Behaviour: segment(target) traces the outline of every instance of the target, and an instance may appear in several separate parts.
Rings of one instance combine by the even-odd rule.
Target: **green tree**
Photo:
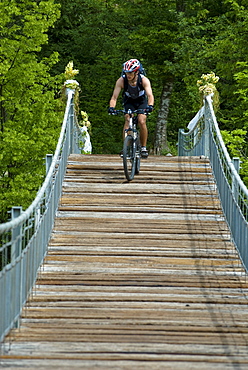
[[[1,191],[0,196],[1,207],[0,212],[1,222],[6,221],[7,209],[12,206],[22,206],[26,208],[32,201],[43,179],[44,173],[44,157],[46,153],[52,153],[55,147],[62,119],[63,111],[60,107],[61,103],[59,99],[54,99],[62,82],[61,78],[50,77],[49,71],[59,58],[55,53],[49,57],[41,59],[39,55],[42,45],[48,41],[47,31],[54,23],[59,16],[59,7],[51,0],[39,1],[13,1],[2,0],[0,4],[1,19],[0,30],[1,37],[0,56],[1,60],[0,69],[0,184]]]
[[[69,4],[65,0],[61,0],[62,15],[51,32],[47,51],[56,50],[60,55],[60,61],[54,69],[55,73],[62,72],[67,60],[73,60],[80,70],[78,78],[82,89],[80,103],[83,110],[88,112],[92,127],[92,135],[93,151],[99,153],[117,153],[122,145],[121,131],[122,117],[108,117],[106,110],[114,86],[115,80],[119,77],[122,63],[133,56],[139,58],[147,70],[147,75],[151,80],[155,98],[155,112],[148,118],[149,136],[149,146],[152,147],[155,140],[155,151],[161,152],[169,146],[167,141],[176,143],[178,128],[186,125],[198,109],[200,104],[196,82],[201,75],[213,71],[221,78],[219,85],[221,104],[218,118],[223,126],[229,125],[228,129],[239,123],[233,116],[240,117],[241,113],[234,94],[236,90],[234,75],[237,71],[237,62],[247,60],[246,40],[247,20],[247,0],[222,0],[218,2],[211,0],[200,0],[196,2],[192,0],[132,0],[128,1],[98,0],[74,0]],[[163,138],[157,144],[157,137]]]
[[[246,35],[247,31],[247,18],[248,12],[247,7],[248,1],[242,1],[224,0],[217,3],[209,0],[196,3],[197,5],[194,12],[179,14],[179,36],[180,40],[177,44],[175,56],[179,74],[181,75],[188,89],[188,94],[191,99],[197,96],[196,92],[197,86],[192,82],[197,80],[203,73],[207,73],[213,70],[220,78],[220,82],[219,87],[221,99],[221,115],[224,116],[233,111],[234,106],[237,106],[236,99],[234,93],[236,89],[234,75],[237,71],[237,62],[246,61],[247,59]],[[193,101],[196,110],[199,103],[197,100]],[[241,4],[246,4],[246,8]]]
[[[184,15],[179,23],[179,28],[182,41],[177,47],[176,56],[180,72],[184,80],[192,106],[197,110],[199,106],[200,102],[196,100],[197,94],[196,92],[197,86],[192,82],[198,80],[202,73],[213,71],[220,77],[218,88],[220,95],[220,107],[217,113],[217,119],[222,131],[223,138],[227,146],[231,156],[239,156],[242,162],[241,167],[241,175],[247,184],[247,171],[248,166],[247,155],[247,122],[248,108],[247,101],[248,91],[247,64],[248,52],[247,48],[248,14],[248,0],[243,0],[235,1],[229,0],[216,3],[209,1],[204,2],[204,7],[202,7],[189,17]]]
[[[122,10],[116,2],[111,0],[88,0],[82,1],[76,0],[69,3],[64,0],[60,0],[61,8],[61,17],[56,23],[54,29],[49,30],[49,44],[43,48],[43,55],[50,54],[52,50],[59,52],[59,61],[52,71],[56,74],[64,70],[65,61],[72,60],[80,71],[77,79],[81,86],[80,101],[80,109],[87,112],[92,123],[91,136],[94,153],[117,153],[120,149],[122,139],[121,128],[123,117],[109,117],[107,113],[108,102],[112,93],[115,81],[119,76],[121,72],[121,66],[126,57],[121,49],[128,32],[123,23]]]

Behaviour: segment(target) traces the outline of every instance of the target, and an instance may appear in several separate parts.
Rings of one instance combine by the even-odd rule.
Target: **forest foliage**
[[[1,221],[6,221],[7,211],[11,206],[21,206],[25,208],[31,204],[39,187],[43,180],[45,171],[44,158],[47,153],[53,153],[55,149],[63,115],[60,99],[56,99],[55,92],[61,84],[61,77],[51,77],[50,71],[53,65],[57,63],[59,59],[58,53],[54,52],[48,57],[41,57],[42,45],[48,41],[48,30],[60,16],[59,6],[49,0],[40,2],[24,1],[10,1],[2,0],[0,4],[1,20],[0,26],[1,34],[0,56],[1,60],[0,67],[0,200],[0,215]]]
[[[175,155],[178,129],[184,128],[198,110],[201,104],[197,83],[202,74],[213,72],[220,77],[218,84],[219,102],[217,118],[231,154],[240,156],[243,162],[241,171],[245,177],[247,172],[248,88],[248,50],[247,45],[248,23],[248,0],[198,0],[114,0],[56,0],[32,1],[2,0],[0,7],[2,18],[0,26],[1,34],[0,94],[0,142],[1,150],[0,179],[1,193],[0,197],[2,220],[9,206],[21,205],[25,208],[33,199],[44,175],[44,155],[54,150],[62,119],[63,109],[58,93],[63,83],[63,72],[68,62],[72,60],[79,73],[76,80],[80,83],[80,110],[87,112],[91,125],[91,139],[94,153],[118,153],[121,148],[123,117],[108,116],[107,109],[116,79],[120,76],[123,61],[135,57],[141,61],[151,82],[155,98],[155,109],[148,119],[149,138],[148,147],[153,151],[164,91],[169,86],[173,88],[166,93],[169,100],[168,116],[162,118],[167,131],[166,149]],[[121,97],[118,104],[122,107]]]

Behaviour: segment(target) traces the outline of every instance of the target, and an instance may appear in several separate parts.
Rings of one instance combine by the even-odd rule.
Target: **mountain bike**
[[[139,174],[140,170],[141,152],[141,147],[140,143],[139,132],[137,128],[138,120],[138,114],[147,114],[146,110],[140,109],[135,111],[127,110],[129,111],[117,110],[116,113],[120,113],[129,114],[130,118],[129,123],[129,127],[125,131],[125,137],[123,145],[123,162],[124,172],[127,180],[130,181],[133,179],[135,174]]]

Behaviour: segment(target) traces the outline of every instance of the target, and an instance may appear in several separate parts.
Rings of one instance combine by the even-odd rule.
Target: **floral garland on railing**
[[[73,69],[73,61],[70,61],[66,66],[64,75],[66,80],[63,87],[64,93],[64,97],[66,94],[66,89],[70,89],[74,90],[74,105],[77,115],[79,115],[79,97],[80,87],[78,82],[74,79],[77,74],[79,73],[79,69]],[[81,112],[81,118],[78,119],[78,123],[80,128],[81,136],[80,145],[82,154],[91,154],[92,148],[90,140],[90,135],[88,131],[89,130],[90,132],[91,124],[88,118],[88,114],[86,112],[82,111]]]
[[[65,77],[67,80],[72,79],[79,73],[79,70],[77,69],[73,69],[73,61],[70,61],[67,65],[65,69]]]
[[[198,85],[201,101],[201,105],[203,105],[203,101],[206,96],[210,94],[213,94],[213,107],[216,112],[219,106],[219,94],[216,88],[215,84],[219,81],[219,77],[214,74],[216,73],[212,72],[211,73],[202,75],[200,80],[197,81],[197,87]]]
[[[73,69],[73,61],[70,61],[67,65],[64,72],[65,80],[63,88],[63,95],[65,96],[66,89],[71,89],[75,91],[74,95],[74,99],[75,109],[78,115],[79,111],[79,97],[80,87],[78,82],[74,79],[75,77],[79,72],[79,70],[77,69]]]
[[[91,127],[91,124],[89,120],[88,114],[84,111],[81,111],[81,114],[82,120],[79,121],[79,125],[82,126],[86,126],[89,131]]]
[[[92,147],[90,139],[90,134],[91,124],[89,120],[88,114],[84,111],[81,111],[81,115],[82,119],[80,121],[79,119],[79,124],[81,133],[81,137],[82,139],[80,142],[80,146],[82,147],[81,152],[83,154],[91,154],[92,150]]]

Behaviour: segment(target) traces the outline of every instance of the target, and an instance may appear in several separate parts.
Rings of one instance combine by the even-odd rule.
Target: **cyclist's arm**
[[[124,81],[122,77],[120,77],[116,82],[115,88],[114,89],[113,94],[110,100],[109,105],[111,107],[115,108],[117,101],[119,95],[121,91],[124,87]]]
[[[148,100],[148,105],[152,105],[153,107],[154,103],[154,98],[151,86],[150,80],[146,77],[144,76],[142,79],[142,84],[145,90]]]

